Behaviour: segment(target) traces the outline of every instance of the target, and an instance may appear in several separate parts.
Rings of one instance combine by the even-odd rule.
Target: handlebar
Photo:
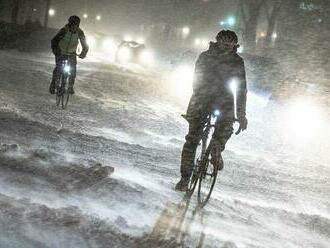
[[[236,135],[240,134],[243,130],[241,126],[240,126],[236,132],[235,131],[235,135]],[[189,122],[188,120],[188,116],[185,114],[181,114],[181,115],[185,120]],[[238,122],[240,121],[236,118],[235,117],[234,122]]]

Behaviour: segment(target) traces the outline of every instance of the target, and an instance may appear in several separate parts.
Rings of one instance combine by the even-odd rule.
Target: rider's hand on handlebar
[[[79,58],[83,59],[86,58],[86,54],[84,53],[85,54],[81,53],[79,56]]]
[[[239,116],[237,120],[239,124],[239,128],[237,132],[235,134],[237,135],[242,131],[246,130],[248,125],[248,121],[246,117],[244,116]]]

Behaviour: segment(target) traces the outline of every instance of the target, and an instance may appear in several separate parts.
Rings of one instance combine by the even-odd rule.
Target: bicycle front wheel
[[[68,77],[62,77],[62,86],[63,92],[61,101],[62,109],[66,109],[67,105],[69,101],[70,95],[68,91]]]
[[[201,166],[204,154],[206,150],[207,140],[209,129],[208,129],[206,130],[205,130],[202,138],[196,150],[195,155],[194,165],[193,168],[192,175],[191,175],[188,187],[187,194],[190,198],[193,193],[197,185],[201,170]]]
[[[57,82],[56,89],[56,106],[59,106],[61,102],[62,96],[61,85],[57,85],[59,84]]]
[[[210,152],[211,148],[211,143],[205,153],[205,155],[202,161],[201,167],[199,175],[198,194],[197,199],[198,197],[198,202],[201,208],[205,206],[210,198],[212,192],[215,184],[218,172],[218,163],[216,162],[210,162],[212,161]]]

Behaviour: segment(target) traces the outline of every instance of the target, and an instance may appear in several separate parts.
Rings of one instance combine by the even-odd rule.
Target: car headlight
[[[129,48],[125,47],[122,48],[121,47],[118,53],[118,57],[120,61],[127,61],[131,59],[131,52]]]
[[[154,57],[152,52],[147,50],[145,51],[143,51],[140,55],[139,57],[140,63],[147,64],[152,64],[154,61]]]
[[[113,40],[109,38],[108,38],[104,40],[102,46],[105,51],[109,51],[111,52],[115,50],[115,44]]]
[[[292,137],[299,141],[303,140],[305,141],[309,138],[315,137],[316,135],[320,134],[324,124],[323,114],[320,107],[315,104],[307,99],[302,99],[297,101],[296,101],[286,107],[285,115],[284,116],[284,120],[285,126],[283,127],[285,131],[285,135]]]

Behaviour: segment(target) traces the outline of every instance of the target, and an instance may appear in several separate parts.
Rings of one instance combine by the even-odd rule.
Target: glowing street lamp
[[[55,14],[55,10],[53,9],[49,9],[48,14],[49,12],[49,16],[54,16]]]
[[[184,36],[188,36],[190,32],[190,28],[186,26],[187,27],[183,27],[182,30],[182,32]]]
[[[84,19],[87,19],[88,18],[88,14],[86,13],[84,13],[83,16]]]
[[[101,20],[101,16],[99,15],[97,15],[96,18],[97,21],[100,21]]]
[[[232,17],[228,17],[227,22],[228,25],[230,26],[234,26],[236,24],[236,20],[235,17],[231,16]]]

